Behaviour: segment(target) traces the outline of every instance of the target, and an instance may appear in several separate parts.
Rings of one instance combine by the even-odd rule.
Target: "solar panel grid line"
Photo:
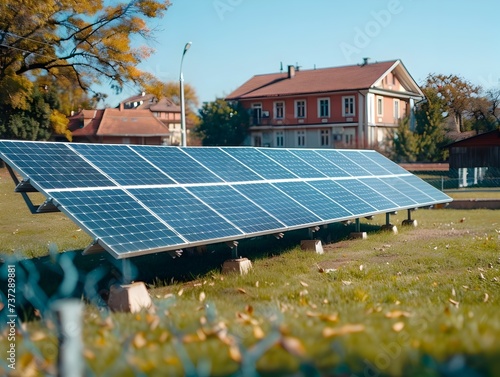
[[[80,154],[84,158],[105,174],[111,178],[120,186],[127,186],[139,181],[142,185],[151,184],[173,184],[177,183],[175,180],[143,156],[138,153],[128,145],[121,146],[117,145],[89,144],[73,144],[70,148],[74,149],[76,153]]]
[[[214,170],[219,170],[216,175],[226,183],[242,181],[242,182],[251,181],[265,181],[264,177],[257,173],[241,162],[236,159],[219,147],[207,147],[205,148],[190,147],[184,148],[184,152],[192,156],[196,161],[214,174]]]
[[[311,185],[321,191],[326,195],[328,194],[337,198],[341,198],[343,202],[343,207],[353,214],[353,217],[359,216],[362,217],[375,214],[379,211],[369,203],[359,196],[353,193],[341,185],[335,180],[332,179],[327,181],[319,181],[311,182]]]
[[[345,208],[339,205],[331,198],[313,186],[309,185],[305,180],[304,182],[281,182],[274,185],[275,186],[303,206],[308,209],[325,222],[328,222],[334,219],[343,219],[352,217],[352,213]]]
[[[366,171],[372,176],[377,176],[392,175],[390,171],[386,169],[386,168],[375,161],[368,158],[368,153],[364,153],[367,151],[353,150],[347,151],[340,151],[338,152],[346,158]],[[364,167],[367,162],[371,162],[371,166],[370,166],[369,170]]]
[[[278,231],[283,230],[287,228],[286,224],[281,221],[275,216],[250,198],[242,193],[237,191],[234,187],[230,186],[223,186],[221,187],[226,187],[232,190],[250,203],[252,203],[254,206],[279,223],[280,227],[277,228]],[[200,192],[195,192],[197,191],[195,187],[193,187],[190,191],[199,198],[202,196]],[[198,188],[209,189],[209,186],[202,187],[198,186]],[[227,197],[226,195],[224,199]],[[214,204],[211,205],[214,206]],[[213,187],[215,186],[210,186]],[[209,199],[204,199],[207,200]]]
[[[351,177],[353,176],[328,159],[323,157],[318,150],[298,149],[290,152],[296,156],[311,166],[312,166],[326,176],[332,178],[347,177]]]
[[[167,147],[169,148],[154,146],[141,146],[135,145],[129,147],[148,160],[155,160],[155,166],[159,169],[163,171],[173,180],[179,184],[194,183],[192,182],[203,183],[223,182],[222,178],[216,175],[200,163],[195,158],[184,151],[184,148],[176,147]]]
[[[281,169],[287,174],[291,176],[289,179],[301,178],[292,171],[269,156],[262,152],[262,148],[254,148],[250,149],[247,147],[224,147],[223,149],[234,157],[238,154],[238,151],[243,150],[248,151],[252,151],[264,158],[266,162],[274,164]],[[265,176],[265,172],[261,172],[261,174],[264,178],[268,180],[279,179],[287,179],[286,177],[276,178],[272,178]],[[252,160],[249,161],[252,162]],[[268,168],[268,166],[265,167]]]
[[[365,183],[369,182],[368,186],[375,189],[379,192],[383,192],[390,193],[390,196],[398,199],[397,202],[400,206],[404,203],[404,206],[409,206],[413,205],[414,206],[418,204],[415,200],[401,191],[395,188],[384,181],[384,178],[375,177],[363,179],[364,184]]]
[[[274,161],[290,170],[294,174],[300,178],[317,178],[319,177],[326,178],[328,177],[319,170],[294,154],[293,154],[291,149],[268,148],[264,149],[262,147],[261,152],[263,153]],[[304,167],[308,170],[315,171],[314,175],[310,175],[304,176]]]
[[[351,214],[349,217],[353,218],[351,217],[355,214],[339,202],[329,196],[324,192],[316,187],[314,187],[308,180],[307,184],[318,192],[325,197],[340,207]],[[344,218],[341,219],[344,220]]]
[[[233,185],[234,189],[248,197],[272,214],[288,227],[296,226],[300,223],[307,227],[308,225],[324,221],[321,218],[273,185],[268,183],[252,184],[248,184]]]
[[[377,211],[393,211],[398,207],[396,203],[386,197],[382,194],[377,192],[361,181],[361,178],[357,178],[352,181],[342,181],[338,183],[349,191],[353,195],[355,195],[364,201],[377,209]],[[358,190],[355,194],[354,188]]]
[[[243,234],[247,234],[247,232],[246,232],[239,227],[232,221],[218,211],[212,206],[207,203],[198,196],[194,195],[191,191],[187,190],[186,187],[183,187],[184,190],[193,197],[194,200],[198,200],[201,203],[206,206],[226,221]]]

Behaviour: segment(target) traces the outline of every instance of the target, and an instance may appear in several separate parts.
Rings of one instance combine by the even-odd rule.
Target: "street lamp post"
[[[182,69],[183,60],[186,53],[191,46],[192,42],[188,42],[185,46],[183,52],[181,60],[180,69],[180,96],[181,118],[181,123],[182,141],[181,145],[185,147],[187,144],[187,137],[186,124],[185,111],[184,88],[184,81]]]

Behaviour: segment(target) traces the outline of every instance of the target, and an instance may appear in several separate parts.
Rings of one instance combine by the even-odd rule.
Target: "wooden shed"
[[[493,172],[499,172],[500,168],[500,129],[497,129],[454,142],[446,146],[450,151],[449,162],[450,171],[454,170],[458,170],[459,182],[460,187],[468,186],[471,184],[477,184]]]

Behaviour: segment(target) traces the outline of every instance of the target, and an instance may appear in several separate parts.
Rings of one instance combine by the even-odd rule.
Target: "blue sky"
[[[371,62],[401,59],[417,83],[421,84],[429,73],[456,74],[487,89],[500,87],[500,54],[498,26],[500,14],[500,2],[493,0],[472,1],[456,0],[354,0],[350,1],[324,0],[171,0],[172,5],[163,18],[150,23],[150,28],[156,28],[156,42],[148,44],[157,52],[139,67],[152,73],[163,81],[179,81],[181,54],[186,42],[191,41],[192,46],[184,58],[183,71],[185,82],[195,87],[201,103],[225,96],[256,74],[279,72],[281,65],[297,64],[303,69],[331,67],[360,63],[364,57],[369,57]],[[107,104],[115,106],[118,100],[138,92],[128,85],[120,97],[110,96]]]

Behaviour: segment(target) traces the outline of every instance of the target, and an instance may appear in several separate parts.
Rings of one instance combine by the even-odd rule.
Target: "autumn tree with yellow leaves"
[[[108,85],[119,92],[125,83],[141,84],[145,75],[137,67],[140,62],[149,57],[153,50],[137,43],[139,36],[145,41],[154,39],[154,30],[148,28],[148,21],[161,17],[171,4],[168,0],[140,0],[108,2],[96,0],[63,0],[42,2],[34,0],[1,0],[0,8],[0,137],[5,138],[40,140],[47,139],[54,133],[68,135],[64,113],[77,101],[84,100],[82,93],[90,93],[94,85]],[[55,101],[52,97],[56,93],[72,94],[72,99]],[[101,94],[95,93],[90,98],[97,102]]]

